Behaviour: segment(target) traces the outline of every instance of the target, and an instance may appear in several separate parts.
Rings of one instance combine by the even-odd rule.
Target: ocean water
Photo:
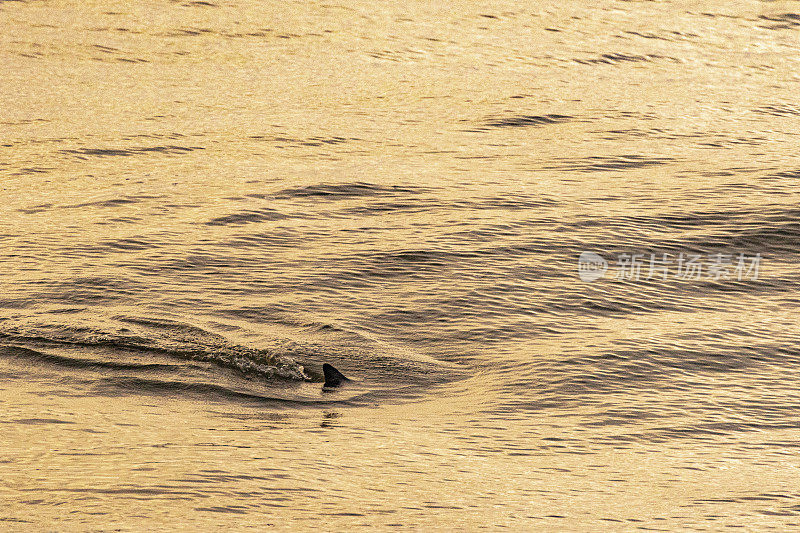
[[[800,238],[800,3],[793,1],[408,2],[140,1],[0,1],[0,439],[0,530],[341,530],[345,528],[580,531],[789,530],[800,527],[800,353],[797,322]],[[332,363],[354,381],[338,391],[322,392],[321,365]]]

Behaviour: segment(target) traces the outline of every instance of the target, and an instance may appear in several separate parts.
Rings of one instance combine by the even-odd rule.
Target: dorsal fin
[[[323,372],[325,381],[323,387],[326,388],[332,388],[340,386],[344,382],[350,380],[341,373],[341,372],[331,365],[326,362],[323,366]]]

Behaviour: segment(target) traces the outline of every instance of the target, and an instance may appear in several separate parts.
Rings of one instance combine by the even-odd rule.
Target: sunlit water
[[[800,5],[796,2],[349,3],[214,0],[177,2],[0,2],[0,188],[4,205],[0,225],[0,529],[340,529],[359,526],[458,529],[572,530],[789,529],[800,524],[800,350],[797,343],[800,147]],[[355,382],[337,392],[321,392],[321,363],[335,364]],[[577,258],[587,250],[609,261],[604,278],[582,281]],[[680,256],[701,255],[701,272],[677,273]],[[624,254],[641,254],[641,272],[625,271]],[[650,259],[667,253],[666,269],[651,276]],[[716,253],[733,260],[724,274],[711,268]],[[759,271],[734,272],[740,258]]]

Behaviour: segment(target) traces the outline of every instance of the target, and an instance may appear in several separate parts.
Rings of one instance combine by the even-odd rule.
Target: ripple
[[[651,167],[665,165],[676,160],[669,157],[656,157],[630,154],[632,155],[608,156],[591,156],[579,159],[566,159],[557,166],[547,166],[546,169],[591,172],[617,170],[627,170],[647,168]]]
[[[330,184],[319,184],[300,187],[287,188],[268,195],[277,199],[310,198],[330,199],[335,200],[339,199],[406,194],[418,194],[430,191],[429,187],[423,187],[396,185],[388,186],[364,182],[352,182],[354,183]]]
[[[203,147],[195,146],[161,145],[163,146],[137,147],[123,149],[105,148],[92,148],[66,149],[58,150],[62,153],[74,155],[81,157],[85,156],[106,157],[126,157],[149,153],[157,153],[170,155],[183,154],[194,151],[206,149]]]
[[[754,109],[754,112],[761,114],[776,116],[800,116],[800,106],[789,104],[784,104],[780,105],[770,105],[764,106]]]
[[[522,115],[504,118],[493,119],[485,123],[485,127],[500,128],[508,127],[515,128],[522,127],[539,126],[566,122],[575,118],[567,115],[549,114],[543,115]]]
[[[778,30],[783,29],[794,29],[800,26],[800,14],[788,12],[786,13],[771,15],[761,15],[759,19],[779,23],[762,27],[766,29]]]
[[[206,225],[213,226],[224,226],[241,225],[245,224],[288,219],[290,216],[273,209],[261,208],[263,209],[245,211],[215,218],[205,222]]]

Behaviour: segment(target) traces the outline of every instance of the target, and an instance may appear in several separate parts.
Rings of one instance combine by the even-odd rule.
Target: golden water
[[[213,1],[157,2],[4,1],[0,12],[0,323],[0,530],[344,529],[355,528],[566,530],[790,530],[800,523],[797,324],[800,106],[800,9],[797,2],[554,2],[348,3]],[[702,276],[645,276],[649,257],[702,255]],[[708,276],[714,254],[760,259],[758,276]],[[577,258],[587,250],[609,261],[607,276],[591,282],[580,278]],[[337,392],[322,393],[319,368],[328,361],[356,381]],[[643,254],[641,278],[616,279],[623,254]]]

